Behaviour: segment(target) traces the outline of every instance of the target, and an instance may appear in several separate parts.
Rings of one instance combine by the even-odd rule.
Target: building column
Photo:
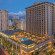
[[[27,55],[29,55],[29,52],[27,52]]]
[[[22,55],[22,50],[20,45],[20,55]]]
[[[29,55],[29,52],[27,51],[27,54],[28,55]],[[27,45],[27,49],[28,50],[28,46]]]
[[[22,55],[22,49],[20,54]]]

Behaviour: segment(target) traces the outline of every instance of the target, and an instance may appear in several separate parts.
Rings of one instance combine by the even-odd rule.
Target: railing
[[[39,43],[38,45],[34,45],[36,46],[29,49],[27,49],[23,47],[21,47],[24,51],[29,52],[36,49],[49,43],[50,42],[52,42],[51,38],[49,39]]]
[[[21,45],[12,40],[6,37],[4,37],[2,34],[2,38],[3,37],[10,41],[12,43],[18,46],[19,48],[20,46]],[[0,35],[1,35],[1,34],[0,33]]]
[[[4,37],[2,34],[2,36],[8,40],[22,49],[27,52],[29,52],[38,48],[44,45],[48,44],[48,42],[52,42],[52,39],[51,38],[42,42],[41,42],[33,47],[28,49],[27,49],[23,47],[21,47],[22,45],[17,43],[17,42],[14,41],[6,37]],[[1,34],[0,33],[0,35],[1,35]]]

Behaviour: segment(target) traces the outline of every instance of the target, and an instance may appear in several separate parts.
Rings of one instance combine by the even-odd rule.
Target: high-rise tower
[[[0,31],[3,31],[8,30],[8,11],[0,9]]]
[[[48,35],[52,35],[54,31],[54,26],[53,28],[54,24],[53,26],[54,22],[54,4],[47,2],[36,2],[38,3],[33,3],[35,4],[27,8],[26,9],[26,31],[32,33],[40,34],[41,35],[45,34]]]

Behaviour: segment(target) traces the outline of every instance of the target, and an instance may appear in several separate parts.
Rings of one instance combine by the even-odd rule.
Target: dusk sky
[[[14,12],[25,11],[25,8],[30,6],[34,3],[38,1],[48,1],[52,3],[55,1],[53,0],[0,0],[0,9],[4,9],[9,11],[10,12]]]
[[[45,2],[43,1],[47,1],[53,3],[55,1],[53,0],[0,0],[0,9],[4,9],[8,11],[9,11],[10,14],[14,14],[12,13],[20,15],[25,15],[25,8],[29,7],[29,6],[33,5],[33,3],[40,1]]]

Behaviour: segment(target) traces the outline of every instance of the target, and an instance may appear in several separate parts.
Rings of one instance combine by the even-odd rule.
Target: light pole
[[[17,53],[17,43],[19,42],[16,42],[16,51]],[[17,55],[18,54],[16,54],[16,55]]]

